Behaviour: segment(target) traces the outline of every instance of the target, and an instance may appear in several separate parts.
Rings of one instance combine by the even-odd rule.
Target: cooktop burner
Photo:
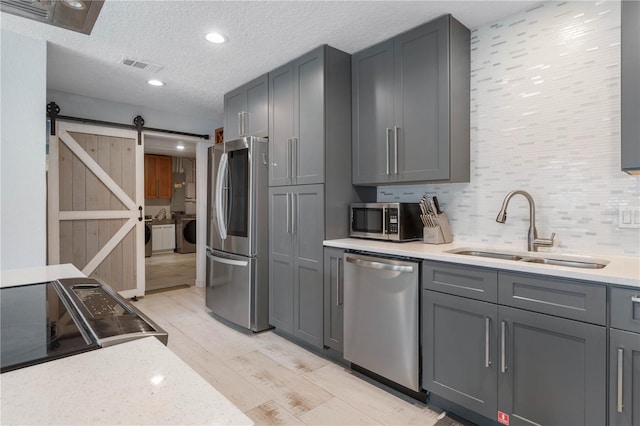
[[[98,342],[82,326],[80,321],[75,320],[75,315],[52,283],[41,283],[29,285],[2,288],[0,299],[0,373],[27,366],[99,348]]]

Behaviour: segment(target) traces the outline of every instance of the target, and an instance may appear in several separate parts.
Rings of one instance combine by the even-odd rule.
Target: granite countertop
[[[3,425],[30,424],[76,424],[97,425],[130,424],[173,424],[177,425],[206,424],[247,425],[253,424],[249,418],[165,346],[154,337],[141,339],[68,357],[5,373],[0,376],[0,407]]]
[[[454,243],[437,245],[420,242],[413,242],[399,243],[351,238],[324,241],[324,246],[337,248],[367,251],[376,253],[403,256],[421,259],[449,262],[515,271],[590,281],[601,283],[619,285],[629,287],[640,288],[640,259],[636,257],[612,256],[606,255],[588,256],[598,260],[605,260],[609,262],[603,269],[586,269],[509,260],[505,260],[447,253],[447,251],[457,249],[484,249],[488,251],[504,251],[529,257],[542,257],[542,256],[571,259],[573,255],[561,255],[552,251],[535,253],[504,247],[485,247],[475,244]]]

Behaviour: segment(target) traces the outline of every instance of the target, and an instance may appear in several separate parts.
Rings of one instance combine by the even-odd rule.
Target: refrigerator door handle
[[[236,260],[229,259],[217,256],[215,256],[209,252],[207,252],[207,257],[216,262],[236,266],[240,266],[244,267],[248,266],[248,261]]]
[[[216,178],[215,199],[216,220],[220,234],[220,239],[225,240],[227,236],[226,223],[226,210],[223,205],[223,194],[225,191],[224,187],[227,173],[228,163],[227,153],[223,153],[220,160],[218,171]]]

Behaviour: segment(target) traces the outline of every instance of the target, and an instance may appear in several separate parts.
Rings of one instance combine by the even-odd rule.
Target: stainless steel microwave
[[[352,203],[350,210],[350,237],[368,238],[381,240],[400,241],[409,241],[422,239],[423,235],[423,227],[420,218],[420,209],[418,203]]]

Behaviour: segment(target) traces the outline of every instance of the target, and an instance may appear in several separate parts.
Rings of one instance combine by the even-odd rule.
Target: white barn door
[[[143,296],[145,288],[144,237],[144,157],[143,144],[138,145],[136,131],[65,122],[57,122],[56,136],[50,136],[48,186],[48,264],[72,263],[86,275],[101,279],[125,297]]]

